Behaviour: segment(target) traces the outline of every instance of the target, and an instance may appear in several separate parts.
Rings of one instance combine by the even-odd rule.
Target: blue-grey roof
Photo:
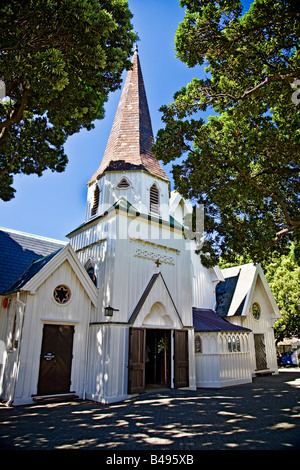
[[[250,331],[249,329],[236,325],[232,324],[226,320],[218,316],[216,312],[210,309],[198,308],[193,308],[193,324],[195,331],[199,332],[204,331],[209,332],[232,331]]]
[[[235,292],[239,277],[239,273],[236,275],[231,277],[225,278],[225,282],[219,282],[216,287],[216,298],[217,306],[216,310],[219,316],[223,317],[227,316],[233,297]],[[245,299],[244,298],[238,309],[235,313],[235,315],[240,315],[244,304]]]
[[[58,253],[62,248],[48,255],[37,260],[32,262],[24,272],[7,288],[5,294],[14,293],[12,292],[17,292],[35,275]]]
[[[6,293],[11,290],[12,285],[16,286],[23,278],[26,271],[29,276],[28,269],[34,270],[41,269],[42,259],[55,252],[63,247],[67,243],[50,239],[3,228],[0,228],[0,294]],[[40,264],[32,265],[33,261],[41,260]]]

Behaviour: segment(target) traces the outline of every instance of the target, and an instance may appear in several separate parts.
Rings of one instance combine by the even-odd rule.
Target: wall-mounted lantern
[[[104,308],[104,312],[105,316],[112,317],[114,312],[116,311],[120,311],[119,310],[114,308],[109,305],[109,306]]]

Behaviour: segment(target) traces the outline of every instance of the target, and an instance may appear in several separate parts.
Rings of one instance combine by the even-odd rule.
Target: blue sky
[[[0,226],[61,240],[66,240],[65,235],[82,223],[85,218],[87,188],[86,183],[99,166],[105,149],[120,96],[121,90],[111,94],[105,108],[106,112],[104,119],[96,122],[94,130],[88,132],[84,130],[70,137],[64,147],[70,161],[64,173],[44,172],[42,177],[22,175],[15,176],[14,187],[17,191],[14,199],[8,202],[0,201]],[[161,114],[158,110],[162,104],[169,104],[175,92],[188,83],[194,76],[198,76],[202,73],[201,69],[188,69],[185,64],[175,57],[174,44],[175,32],[179,23],[183,18],[184,12],[179,5],[179,0],[129,0],[129,6],[134,16],[132,20],[133,25],[140,38],[138,48],[152,122],[154,137],[161,126]],[[170,178],[171,164],[164,168]]]

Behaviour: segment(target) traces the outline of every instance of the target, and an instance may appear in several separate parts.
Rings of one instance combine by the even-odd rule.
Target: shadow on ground
[[[228,450],[289,450],[300,449],[300,371],[289,371],[288,369],[275,376],[255,378],[252,384],[217,390],[201,389],[196,391],[168,390],[154,393],[148,392],[137,397],[120,403],[104,405],[88,401],[78,401],[63,403],[42,404],[8,408],[0,405],[0,449],[27,450],[79,449],[118,450]]]

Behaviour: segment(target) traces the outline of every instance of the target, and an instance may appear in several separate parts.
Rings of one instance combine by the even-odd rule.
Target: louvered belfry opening
[[[91,211],[91,216],[94,216],[97,212],[99,204],[99,197],[100,191],[98,186],[97,184],[94,193],[94,198],[93,205]]]
[[[159,214],[159,191],[156,185],[157,184],[153,184],[150,189],[150,212],[152,213]]]

